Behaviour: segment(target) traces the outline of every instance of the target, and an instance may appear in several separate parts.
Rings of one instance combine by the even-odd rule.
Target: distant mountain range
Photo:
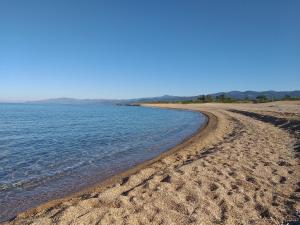
[[[198,99],[197,98],[202,95],[192,96],[177,96],[166,95],[158,97],[139,98],[133,99],[79,99],[67,98],[61,98],[49,99],[37,101],[30,101],[26,103],[35,104],[132,104],[136,103],[136,104],[144,102],[144,103],[151,102],[170,102],[185,101]],[[264,91],[260,92],[254,91],[241,91],[221,92],[210,94],[214,98],[223,94],[228,97],[235,99],[240,100],[247,98],[253,100],[258,96],[263,95],[270,99],[280,99],[288,95],[291,97],[300,97],[300,90],[294,91]]]
[[[265,96],[269,99],[280,99],[288,95],[291,97],[300,97],[300,91],[298,90],[294,91],[264,91],[260,92],[254,91],[246,91],[242,92],[240,91],[222,92],[212,94],[213,97],[220,96],[221,94],[225,94],[228,98],[229,97],[239,100],[245,99],[246,97],[252,100],[256,98],[257,96],[261,96],[261,95]]]
[[[54,99],[49,99],[33,101],[28,101],[25,103],[36,104],[96,104],[94,103],[105,104],[105,103],[109,104],[122,102],[124,100],[102,99],[84,99],[66,98],[52,98]]]

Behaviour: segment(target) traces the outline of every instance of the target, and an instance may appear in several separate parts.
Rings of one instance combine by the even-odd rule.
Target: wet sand
[[[13,220],[4,224],[178,224],[276,224],[299,219],[300,205],[299,201],[300,192],[299,138],[300,104],[299,100],[294,102],[276,102],[264,104],[164,104],[144,105],[148,107],[161,107],[197,110],[206,114],[209,118],[207,125],[199,132],[189,140],[154,159],[112,178],[99,185],[67,198],[50,202],[37,208],[21,214]]]

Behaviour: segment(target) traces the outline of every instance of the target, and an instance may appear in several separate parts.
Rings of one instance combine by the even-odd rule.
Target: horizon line
[[[95,101],[99,100],[104,101],[122,101],[138,99],[149,98],[157,98],[166,96],[175,97],[195,97],[203,95],[212,95],[220,93],[239,92],[291,92],[300,91],[300,89],[295,89],[297,90],[265,90],[261,91],[249,90],[241,91],[237,90],[231,91],[220,91],[208,94],[187,95],[175,95],[167,94],[156,96],[137,97],[127,98],[96,98],[98,97],[93,98],[89,98],[71,97],[53,97],[36,99],[20,100],[16,99],[12,100],[1,100],[0,98],[0,103],[26,103],[43,101],[56,100],[63,100],[61,99],[70,100],[89,101]]]

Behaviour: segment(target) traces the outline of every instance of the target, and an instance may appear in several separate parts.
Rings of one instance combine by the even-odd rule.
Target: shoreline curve
[[[202,126],[199,127],[196,132],[189,136],[184,139],[183,141],[171,148],[166,150],[153,158],[140,163],[131,168],[125,170],[110,177],[96,183],[79,191],[69,194],[64,197],[47,201],[36,206],[28,209],[17,214],[13,217],[6,220],[0,221],[0,224],[4,224],[8,222],[12,222],[16,219],[24,219],[48,210],[64,203],[65,202],[70,201],[89,195],[94,192],[102,192],[108,189],[113,187],[115,184],[124,182],[122,181],[130,176],[135,174],[141,170],[146,168],[159,161],[183,149],[192,144],[196,141],[204,140],[210,133],[216,129],[218,122],[217,116],[210,112],[197,110],[175,108],[159,107],[170,110],[177,110],[192,111],[204,115],[206,119]],[[152,107],[150,106],[142,105],[141,107]]]

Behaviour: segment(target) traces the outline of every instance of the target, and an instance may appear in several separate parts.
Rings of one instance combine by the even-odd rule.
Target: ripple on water
[[[5,219],[20,211],[36,205],[55,197],[61,197],[65,194],[76,191],[91,184],[156,156],[163,151],[177,144],[195,132],[205,121],[205,116],[193,112],[139,107],[132,107],[105,105],[41,105],[19,104],[0,104],[0,220]]]

